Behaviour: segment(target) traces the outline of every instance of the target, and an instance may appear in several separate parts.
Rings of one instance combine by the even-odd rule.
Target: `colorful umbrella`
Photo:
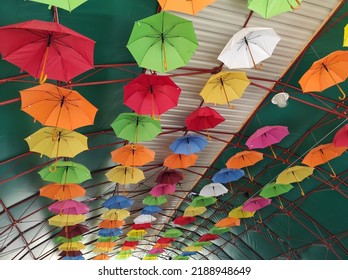
[[[240,219],[235,217],[226,217],[217,222],[214,226],[218,228],[223,228],[236,226],[240,226]]]
[[[161,208],[156,205],[147,205],[145,206],[144,206],[141,212],[141,214],[148,214],[150,215],[160,213],[163,211],[162,208]]]
[[[145,230],[140,229],[142,230],[130,230],[127,234],[128,237],[139,237],[141,238],[148,232]]]
[[[55,200],[62,200],[73,199],[85,195],[86,191],[82,186],[75,184],[59,184],[53,183],[55,184],[49,184],[44,186],[39,189],[39,195],[45,197]]]
[[[219,73],[212,75],[207,82],[200,93],[200,95],[203,99],[205,103],[220,104],[227,104],[231,109],[235,107],[229,103],[232,101],[241,98],[244,92],[249,85],[250,81],[247,77],[245,72],[219,72]]]
[[[174,140],[170,146],[169,146],[172,151],[177,154],[183,154],[188,155],[196,153],[201,151],[204,150],[208,143],[205,137],[196,135],[187,135],[185,136],[179,137]]]
[[[154,216],[146,214],[142,214],[140,215],[134,219],[134,223],[136,224],[151,223],[155,221],[157,219]]]
[[[286,169],[279,174],[276,180],[276,183],[281,184],[288,184],[292,183],[297,182],[299,187],[301,191],[301,195],[304,196],[304,192],[300,184],[298,183],[300,182],[306,178],[313,174],[314,169],[313,167],[305,166],[301,166],[297,165],[299,166],[293,166],[289,168]]]
[[[62,243],[58,248],[58,250],[66,251],[67,252],[72,251],[76,251],[85,249],[85,245],[81,242],[65,242],[67,243]]]
[[[299,8],[302,0],[248,0],[248,9],[249,9],[261,15],[263,18],[268,19],[274,16],[276,16],[286,12],[292,11]]]
[[[163,11],[164,10],[175,11],[183,13],[192,15],[196,15],[196,14],[207,6],[211,4],[217,0],[189,0],[191,1],[183,0],[158,0],[159,3]]]
[[[76,225],[69,226],[65,226],[58,234],[58,236],[61,236],[67,238],[73,238],[73,237],[81,235],[88,232],[89,231],[89,227],[85,225],[80,224],[76,224]]]
[[[244,171],[241,169],[236,169],[224,168],[222,169],[221,169],[213,175],[212,180],[215,183],[227,183],[238,180],[245,175]]]
[[[140,67],[146,68],[163,73],[176,69],[187,64],[198,47],[198,43],[193,26],[192,22],[183,18],[167,12],[161,12],[156,14],[135,22],[134,26],[127,44],[127,47],[137,62]]]
[[[195,217],[185,216],[179,216],[177,217],[173,220],[174,225],[175,224],[180,225],[182,226],[190,224],[195,222],[196,218]]]
[[[69,200],[71,199],[68,200],[58,201],[51,204],[48,208],[49,211],[56,214],[61,214],[74,215],[85,214],[89,212],[89,207],[85,204],[81,202],[74,200]]]
[[[56,22],[49,22],[37,20],[28,21],[0,27],[0,51],[3,59],[17,66],[28,73],[35,78],[40,78],[40,83],[42,83],[47,79],[57,80],[67,82],[82,73],[94,67],[94,48],[95,42],[89,38],[70,29]]]
[[[119,237],[117,236],[99,236],[97,240],[99,242],[112,242],[116,241]],[[106,229],[101,229],[104,230]]]
[[[203,247],[201,246],[195,246],[191,245],[193,246],[187,246],[182,250],[185,252],[195,252],[203,250]]]
[[[107,254],[103,253],[101,253],[92,258],[92,260],[109,260],[110,258]]]
[[[303,159],[302,163],[307,165],[311,167],[314,167],[320,165],[324,163],[327,163],[332,173],[331,177],[336,177],[336,174],[331,165],[329,162],[331,160],[342,155],[345,152],[348,147],[335,147],[333,143],[329,143],[327,144],[323,144],[316,147],[310,150]]]
[[[101,214],[101,218],[103,219],[116,220],[123,220],[130,216],[130,212],[124,209],[110,209]]]
[[[186,256],[179,255],[175,256],[173,260],[189,260],[189,256]]]
[[[237,153],[233,156],[228,159],[226,163],[226,167],[228,168],[232,168],[239,169],[245,167],[247,171],[249,179],[252,181],[255,179],[250,175],[249,169],[248,171],[248,166],[251,166],[260,161],[263,159],[263,154],[259,152],[255,151],[243,151]]]
[[[182,172],[172,169],[168,169],[161,171],[157,176],[155,180],[156,183],[161,184],[176,184],[179,182],[184,179],[184,175]]]
[[[50,10],[52,6],[55,6],[61,8],[70,12],[87,1],[88,0],[29,0],[31,1],[49,5],[48,9],[49,8]]]
[[[115,220],[105,219],[98,223],[98,227],[100,228],[107,229],[119,228],[125,225],[125,221],[121,220]]]
[[[61,259],[63,260],[84,260],[86,259],[82,256],[66,256]]]
[[[110,181],[125,185],[126,184],[135,184],[139,182],[144,179],[145,179],[144,173],[141,169],[133,167],[127,166],[117,166],[111,169],[106,173],[105,174],[109,181]]]
[[[166,112],[170,109],[177,106],[181,90],[168,76],[140,74],[139,76],[124,86],[124,104],[139,114],[144,115],[151,115],[152,117],[159,116]]]
[[[215,234],[210,234],[208,233],[203,235],[197,240],[200,242],[212,241],[218,239],[219,237],[219,236]]]
[[[148,251],[150,252],[147,253],[152,254],[160,254],[165,252],[166,251],[162,248],[154,248]]]
[[[161,205],[167,202],[167,200],[165,196],[161,196],[155,197],[151,195],[147,195],[143,200],[143,204],[152,206],[155,205]]]
[[[273,183],[269,183],[262,188],[260,194],[258,194],[262,197],[267,198],[278,197],[280,204],[280,208],[283,208],[283,205],[281,201],[279,196],[282,194],[289,192],[294,187],[290,184],[279,184],[275,182],[271,182]]]
[[[155,197],[161,196],[164,195],[169,195],[174,194],[175,190],[176,190],[176,186],[173,184],[158,184],[151,189],[149,193],[150,194]]]
[[[198,159],[198,155],[194,154],[188,154],[190,155],[171,153],[173,154],[170,154],[164,159],[163,166],[174,169],[177,168],[186,168],[194,165],[197,159]]]
[[[183,216],[190,217],[192,217],[200,215],[204,213],[207,209],[208,208],[201,206],[203,207],[198,207],[188,206],[185,210]]]
[[[102,203],[103,208],[104,207],[110,209],[123,209],[128,208],[132,206],[134,202],[133,200],[125,196],[117,195],[109,197],[105,202]]]
[[[62,236],[56,236],[54,239],[55,242],[60,243],[71,242],[75,242],[82,241],[84,237],[82,235],[78,235],[71,238],[67,238]]]
[[[158,259],[157,255],[146,254],[143,258],[143,260],[158,260]]]
[[[217,201],[217,199],[215,197],[211,196],[198,196],[194,198],[190,204],[190,206],[195,207],[206,207],[210,205],[214,205]]]
[[[93,245],[98,248],[112,248],[116,246],[117,244],[114,242],[95,242]]]
[[[98,109],[76,91],[69,89],[56,86],[51,84],[46,83],[38,86],[25,89],[20,91],[21,101],[21,110],[32,116],[34,119],[39,121],[42,125],[55,127],[72,130],[85,126],[94,124],[94,120]]]
[[[114,237],[119,236],[123,233],[121,229],[119,228],[103,228],[98,231],[98,235],[102,237]]]
[[[272,28],[256,27],[245,27],[233,35],[220,54],[219,53],[218,59],[226,65],[229,69],[242,68],[257,68],[257,64],[263,61],[271,56],[274,50],[281,38],[278,35]]]
[[[176,236],[175,238],[167,237],[160,237],[157,241],[158,244],[167,244],[172,242],[176,240]]]
[[[284,139],[289,133],[288,128],[285,126],[279,126],[275,125],[277,126],[265,126],[256,130],[247,140],[246,143],[249,149],[263,148],[270,147],[273,154],[275,158],[277,157],[272,147],[272,145],[278,143]]]
[[[344,34],[343,43],[343,47],[347,47],[348,45],[348,24],[346,24],[344,28]]]
[[[245,202],[242,208],[243,211],[254,212],[263,208],[271,204],[272,200],[269,198],[265,198],[257,196],[249,199]],[[260,214],[260,212],[258,212],[260,218],[258,222],[262,223],[262,218]]]
[[[116,136],[126,140],[132,143],[136,143],[144,141],[149,141],[156,137],[156,136],[162,132],[161,126],[159,120],[155,120],[149,116],[136,114],[137,113],[121,113],[111,124],[111,126],[115,132]]]
[[[81,214],[77,215],[59,214],[57,215],[52,217],[48,219],[49,226],[50,225],[60,227],[71,226],[76,225],[85,221],[86,220],[86,216]]]
[[[339,83],[344,82],[348,76],[348,51],[339,50],[331,53],[323,58],[318,60],[314,62],[311,66],[304,74],[299,81],[303,92],[321,92],[335,84],[341,93],[343,95],[339,97],[340,101],[346,99],[346,95],[342,88],[339,85]]]
[[[152,224],[151,226],[151,223],[143,223],[139,224],[132,224],[131,228],[136,230],[140,229],[144,229],[151,228]]]
[[[58,161],[53,165],[45,167],[38,172],[42,179],[44,180],[62,184],[71,184],[69,183],[77,184],[81,183],[92,178],[90,172],[84,165],[70,161]],[[54,172],[51,171],[54,170]]]
[[[244,218],[249,218],[254,216],[255,212],[255,211],[250,212],[242,209],[242,206],[240,206],[233,209],[229,212],[228,217],[237,218],[241,219]]]
[[[163,237],[168,238],[177,238],[183,235],[183,232],[178,229],[172,228],[167,230],[166,230],[163,235]]]
[[[348,147],[348,124],[342,127],[342,128],[337,131],[332,142],[335,147]]]
[[[220,196],[228,192],[228,190],[225,186],[220,183],[209,183],[203,187],[199,193],[200,196],[209,197],[213,196],[214,197]]]
[[[155,245],[154,243],[153,250],[155,248],[159,248],[164,249],[171,246],[171,243],[156,243]]]
[[[64,256],[77,257],[83,255],[83,253],[82,252],[78,250],[79,251],[68,251],[70,252],[63,251],[58,255],[64,257],[66,257]]]
[[[134,145],[128,144],[115,150],[111,152],[111,157],[114,162],[119,163],[125,166],[132,166],[130,167],[138,166],[142,166],[154,160],[155,156],[155,152],[152,150],[142,145],[138,144]]]

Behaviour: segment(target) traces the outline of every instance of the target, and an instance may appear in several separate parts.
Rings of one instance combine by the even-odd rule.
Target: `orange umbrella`
[[[236,226],[240,226],[240,220],[239,218],[231,217],[226,217],[217,222],[214,226],[220,228],[231,227]]]
[[[77,184],[62,184],[52,183],[54,184],[49,184],[39,189],[40,196],[46,197],[55,200],[62,200],[73,199],[77,197],[84,196],[86,192],[86,190],[81,186]]]
[[[109,260],[110,258],[107,254],[103,253],[101,253],[92,258],[92,260]]]
[[[260,161],[263,159],[263,155],[261,152],[253,151],[243,151],[238,153],[237,153],[233,156],[229,158],[229,159],[226,163],[226,168],[240,169],[244,167],[246,167],[248,175],[250,180],[253,181],[254,179],[250,174],[250,173],[247,167],[251,166]]]
[[[163,11],[164,10],[175,11],[192,15],[196,14],[207,6],[216,1],[217,0],[165,0],[158,0],[159,3]]]
[[[123,226],[124,224],[125,226],[125,221],[121,220],[106,220],[108,219],[101,221],[98,225],[99,228],[119,228]]]
[[[172,169],[179,168],[186,168],[194,165],[197,159],[198,159],[198,155],[194,154],[187,155],[183,154],[177,154],[173,153],[169,155],[164,159],[163,167],[164,166],[165,166]]]
[[[66,88],[59,87],[45,82],[44,84],[26,89],[20,91],[21,99],[21,110],[32,116],[34,119],[39,121],[42,125],[63,128],[69,130],[73,130],[85,126],[94,124],[94,119],[98,109],[76,91]]]
[[[329,167],[333,174],[330,176],[335,177],[336,177],[335,171],[333,169],[329,162],[331,160],[341,155],[346,151],[347,147],[335,147],[333,143],[329,143],[327,144],[323,144],[316,147],[310,150],[306,155],[302,161],[302,163],[312,167],[323,164],[323,163],[327,163]]]
[[[112,248],[116,246],[117,244],[114,242],[97,242],[93,244],[95,247],[100,248]]]
[[[123,246],[121,247],[121,251],[125,251],[132,250],[136,249],[137,245],[134,245],[130,246]]]
[[[142,166],[154,160],[155,156],[155,152],[152,150],[142,145],[137,144],[135,145],[129,144],[112,151],[111,154],[112,160],[117,163],[119,163],[125,166]]]
[[[154,244],[153,248],[155,248],[164,249],[171,246],[171,243],[157,243],[155,244]]]
[[[348,51],[339,50],[331,53],[325,57],[314,62],[307,72],[303,75],[299,81],[303,92],[312,92],[310,91],[320,92],[334,85],[336,85],[342,95],[338,98],[343,101],[346,97],[346,94],[338,84],[345,81],[348,76]]]

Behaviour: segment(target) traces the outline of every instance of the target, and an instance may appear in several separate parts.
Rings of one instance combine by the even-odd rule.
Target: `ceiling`
[[[263,153],[264,159],[249,168],[253,181],[246,175],[236,181],[226,184],[230,192],[218,198],[218,203],[196,218],[195,223],[178,228],[184,233],[158,257],[162,259],[174,258],[195,242],[233,209],[242,205],[248,198],[255,197],[266,184],[274,182],[280,172],[291,166],[300,165],[303,158],[313,147],[331,142],[337,130],[345,125],[348,105],[338,98],[340,94],[336,86],[321,92],[303,93],[298,82],[313,62],[337,50],[342,50],[343,31],[348,10],[346,1],[331,0],[319,3],[313,0],[303,1],[300,9],[267,19],[247,9],[245,1],[218,0],[194,16],[172,12],[193,22],[199,46],[189,63],[185,66],[167,73],[182,90],[177,106],[160,116],[162,133],[151,141],[141,143],[156,152],[155,161],[141,167],[146,177],[140,183],[126,185],[127,196],[135,200],[117,245],[109,255],[113,257],[117,255],[134,220],[145,206],[142,202],[155,184],[154,180],[160,171],[164,170],[163,161],[171,152],[169,146],[177,137],[192,134],[211,137],[207,147],[197,154],[199,158],[194,166],[179,170],[186,175],[177,186],[175,193],[167,196],[167,203],[161,206],[163,212],[155,215],[156,220],[132,253],[133,257],[142,259],[166,230],[175,227],[172,220],[181,215],[206,184],[211,183],[214,174],[225,167],[226,161],[238,152],[248,149],[245,142],[256,130],[264,126],[280,125],[288,127],[289,135],[276,145],[272,145],[276,159],[269,148],[257,150]],[[147,70],[139,67],[126,46],[135,21],[153,15],[160,10],[156,0],[109,1],[105,0],[90,0],[71,12],[59,9],[56,14],[45,5],[23,0],[3,0],[0,21],[0,26],[36,19],[52,21],[55,14],[60,23],[94,40],[94,68],[73,79],[70,85],[98,109],[94,124],[76,130],[88,137],[88,149],[70,160],[85,165],[91,172],[92,178],[80,184],[86,189],[86,195],[78,200],[88,205],[90,210],[84,223],[90,230],[83,235],[84,259],[92,259],[96,254],[93,249],[98,237],[98,224],[105,209],[101,204],[117,192],[121,192],[121,187],[108,180],[104,173],[118,165],[111,160],[111,152],[126,143],[116,136],[110,125],[120,113],[132,111],[123,102],[123,86]],[[258,211],[254,218],[242,219],[239,227],[233,227],[189,258],[195,259],[252,260],[291,259],[348,259],[348,223],[344,216],[348,211],[347,152],[329,162],[337,175],[333,179],[328,163],[317,166],[312,175],[301,182],[305,195],[301,195],[298,184],[289,192],[280,196],[284,209],[279,202],[275,197],[270,205]],[[54,215],[47,208],[54,201],[39,195],[39,189],[50,182],[42,181],[38,171],[52,163],[52,159],[30,151],[24,139],[43,126],[21,110],[20,90],[37,85],[38,81],[3,59],[0,63],[0,108],[1,120],[0,145],[0,260],[39,260],[60,259],[58,245],[54,239],[60,229],[49,225],[47,220]],[[217,58],[231,36],[244,27],[272,27],[281,38],[272,56],[262,63],[262,70],[244,69],[251,82],[241,99],[233,101],[233,110],[226,105],[205,104],[199,94],[210,76],[220,70],[228,71]],[[210,131],[187,132],[184,122],[187,116],[199,106],[213,106],[226,120]],[[283,91],[289,93],[288,107],[279,108],[271,102],[273,95]],[[346,89],[346,82],[340,85]]]

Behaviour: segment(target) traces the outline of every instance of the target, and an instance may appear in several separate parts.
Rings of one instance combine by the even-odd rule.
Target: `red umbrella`
[[[151,223],[144,223],[140,224],[134,224],[130,227],[133,229],[137,230],[150,228],[151,227]]]
[[[141,75],[136,78],[124,86],[124,104],[131,108],[137,113],[143,115],[150,114],[152,117],[159,116],[177,105],[181,89],[167,76],[141,74]]]
[[[40,78],[40,83],[44,82],[46,78],[67,82],[78,75],[93,68],[94,64],[94,49],[95,41],[64,26],[55,22],[49,22],[38,20],[31,20],[25,22],[4,26],[0,28],[0,49],[3,59],[19,67],[35,78]]]
[[[133,247],[138,245],[139,243],[139,241],[125,241],[123,244],[123,246],[129,247]]]
[[[334,137],[333,141],[333,145],[336,147],[348,147],[348,124],[346,124],[346,125],[337,131]]]
[[[80,251],[63,251],[58,255],[63,257],[68,256],[80,256],[84,254]]]
[[[219,238],[219,236],[215,234],[205,234],[199,238],[198,241],[201,242],[210,241],[215,240]]]
[[[185,120],[185,123],[188,130],[207,130],[207,129],[216,127],[217,125],[221,123],[225,120],[217,111],[210,107],[206,106],[207,107],[200,107],[192,112]]]
[[[170,195],[174,193],[176,189],[176,186],[173,184],[159,184],[154,187],[153,187],[149,193],[150,194],[155,197],[161,196],[164,195]]]
[[[166,169],[168,170],[161,171],[156,178],[155,182],[159,184],[175,184],[179,182],[184,178],[184,174],[176,170],[172,169]]]
[[[78,225],[71,226],[67,226],[62,229],[58,234],[58,236],[62,236],[70,239],[76,236],[81,235],[89,231],[89,227],[86,226],[81,224],[76,224]]]
[[[177,224],[182,226],[185,225],[189,224],[194,223],[196,219],[194,218],[196,217],[186,216],[179,216],[175,218],[173,222],[175,223],[173,224]]]
[[[175,238],[172,238],[160,237],[157,241],[156,243],[161,244],[167,244],[172,242],[175,241]]]

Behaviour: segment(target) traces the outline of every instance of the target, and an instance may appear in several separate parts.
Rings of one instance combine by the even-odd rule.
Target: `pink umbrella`
[[[246,146],[247,145],[249,149],[262,148],[270,147],[275,158],[276,158],[276,154],[275,154],[271,145],[278,143],[285,137],[289,134],[288,128],[285,126],[266,126],[261,128],[256,131],[250,136],[246,142]]]
[[[336,132],[335,137],[334,135],[333,143],[335,147],[347,147],[348,145],[348,124],[346,124],[346,125]]]
[[[160,254],[165,252],[166,251],[162,248],[154,248],[152,249],[147,253],[152,254]]]
[[[156,197],[164,195],[170,195],[174,193],[176,189],[176,186],[172,184],[159,184],[154,187],[153,187],[149,193],[153,196]]]
[[[89,209],[89,207],[83,203],[75,200],[65,200],[61,201],[58,201],[50,205],[48,208],[49,211],[56,214],[65,214],[70,215],[68,214],[75,215],[84,214],[88,213]]]
[[[271,204],[272,199],[268,198],[258,197],[254,197],[249,199],[244,203],[244,204],[242,208],[243,211],[253,212],[263,208]],[[260,221],[261,223],[262,219],[259,212]]]

